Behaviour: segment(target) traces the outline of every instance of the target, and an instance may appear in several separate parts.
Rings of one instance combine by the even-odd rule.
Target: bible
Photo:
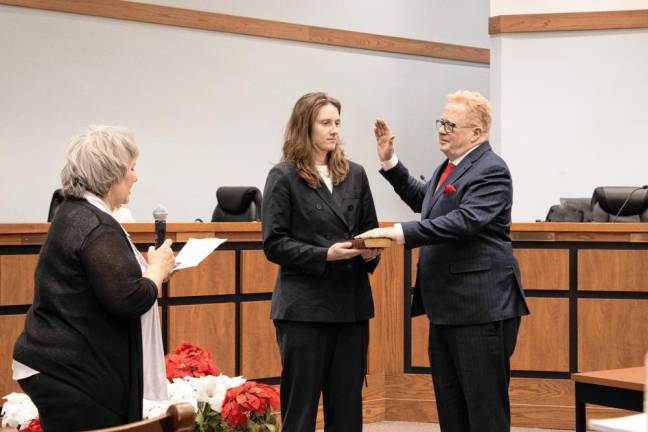
[[[391,247],[393,241],[389,238],[368,238],[364,239],[355,239],[349,240],[352,244],[351,249],[363,249],[382,248],[386,248]]]

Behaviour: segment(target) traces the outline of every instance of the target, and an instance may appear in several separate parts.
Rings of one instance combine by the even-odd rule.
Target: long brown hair
[[[311,140],[311,130],[321,108],[329,104],[334,105],[341,114],[341,105],[339,101],[322,92],[304,94],[296,103],[285,130],[282,160],[294,163],[300,176],[311,188],[318,188],[322,182],[313,161],[313,144]],[[327,154],[327,163],[333,184],[337,185],[345,179],[349,171],[349,162],[343,151],[339,137],[334,150]]]

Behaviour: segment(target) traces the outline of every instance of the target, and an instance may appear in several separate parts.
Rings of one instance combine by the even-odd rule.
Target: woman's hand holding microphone
[[[160,290],[164,281],[170,276],[176,266],[175,255],[171,249],[172,239],[166,239],[162,245],[157,250],[154,246],[150,246],[147,254],[148,266],[143,276],[152,280]]]

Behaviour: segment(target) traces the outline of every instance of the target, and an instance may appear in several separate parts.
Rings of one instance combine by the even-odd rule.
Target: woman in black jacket
[[[377,226],[377,219],[368,180],[363,168],[347,159],[341,147],[339,134],[341,105],[337,100],[323,93],[309,93],[298,100],[286,128],[282,161],[271,170],[266,181],[263,206],[263,248],[268,259],[281,267],[273,294],[271,317],[274,321],[282,363],[281,390],[282,431],[287,432],[314,431],[319,397],[323,393],[325,431],[362,431],[362,384],[366,369],[368,341],[368,321],[374,313],[368,274],[374,270],[378,262],[378,251],[352,249],[350,240],[356,235]]]
[[[126,232],[110,213],[129,201],[131,188],[137,180],[135,167],[138,151],[130,132],[124,128],[94,126],[75,137],[70,144],[61,177],[65,200],[58,209],[41,250],[36,270],[34,302],[27,315],[25,326],[14,347],[14,377],[38,408],[41,425],[45,432],[76,431],[114,426],[141,419],[143,396],[153,399],[166,399],[166,388],[163,353],[156,299],[162,283],[172,272],[175,262],[168,239],[160,249],[149,248],[147,261],[135,248]]]

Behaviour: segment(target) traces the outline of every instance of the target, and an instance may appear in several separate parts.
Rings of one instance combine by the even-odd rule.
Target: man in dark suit
[[[421,215],[421,220],[398,224],[391,228],[380,228],[364,233],[360,237],[389,237],[411,248],[420,247],[417,279],[412,306],[412,315],[426,313],[430,320],[429,353],[440,425],[443,431],[461,431],[500,432],[510,430],[510,407],[508,393],[510,374],[510,359],[515,347],[521,316],[529,313],[520,281],[519,267],[513,255],[509,233],[511,221],[512,183],[508,167],[502,159],[492,151],[488,138],[491,121],[490,104],[487,99],[475,92],[459,91],[450,95],[441,118],[437,122],[440,149],[447,158],[435,171],[430,181],[424,183],[412,176],[394,153],[394,136],[386,122],[377,119],[375,129],[379,158],[383,166],[381,172],[404,202]]]

